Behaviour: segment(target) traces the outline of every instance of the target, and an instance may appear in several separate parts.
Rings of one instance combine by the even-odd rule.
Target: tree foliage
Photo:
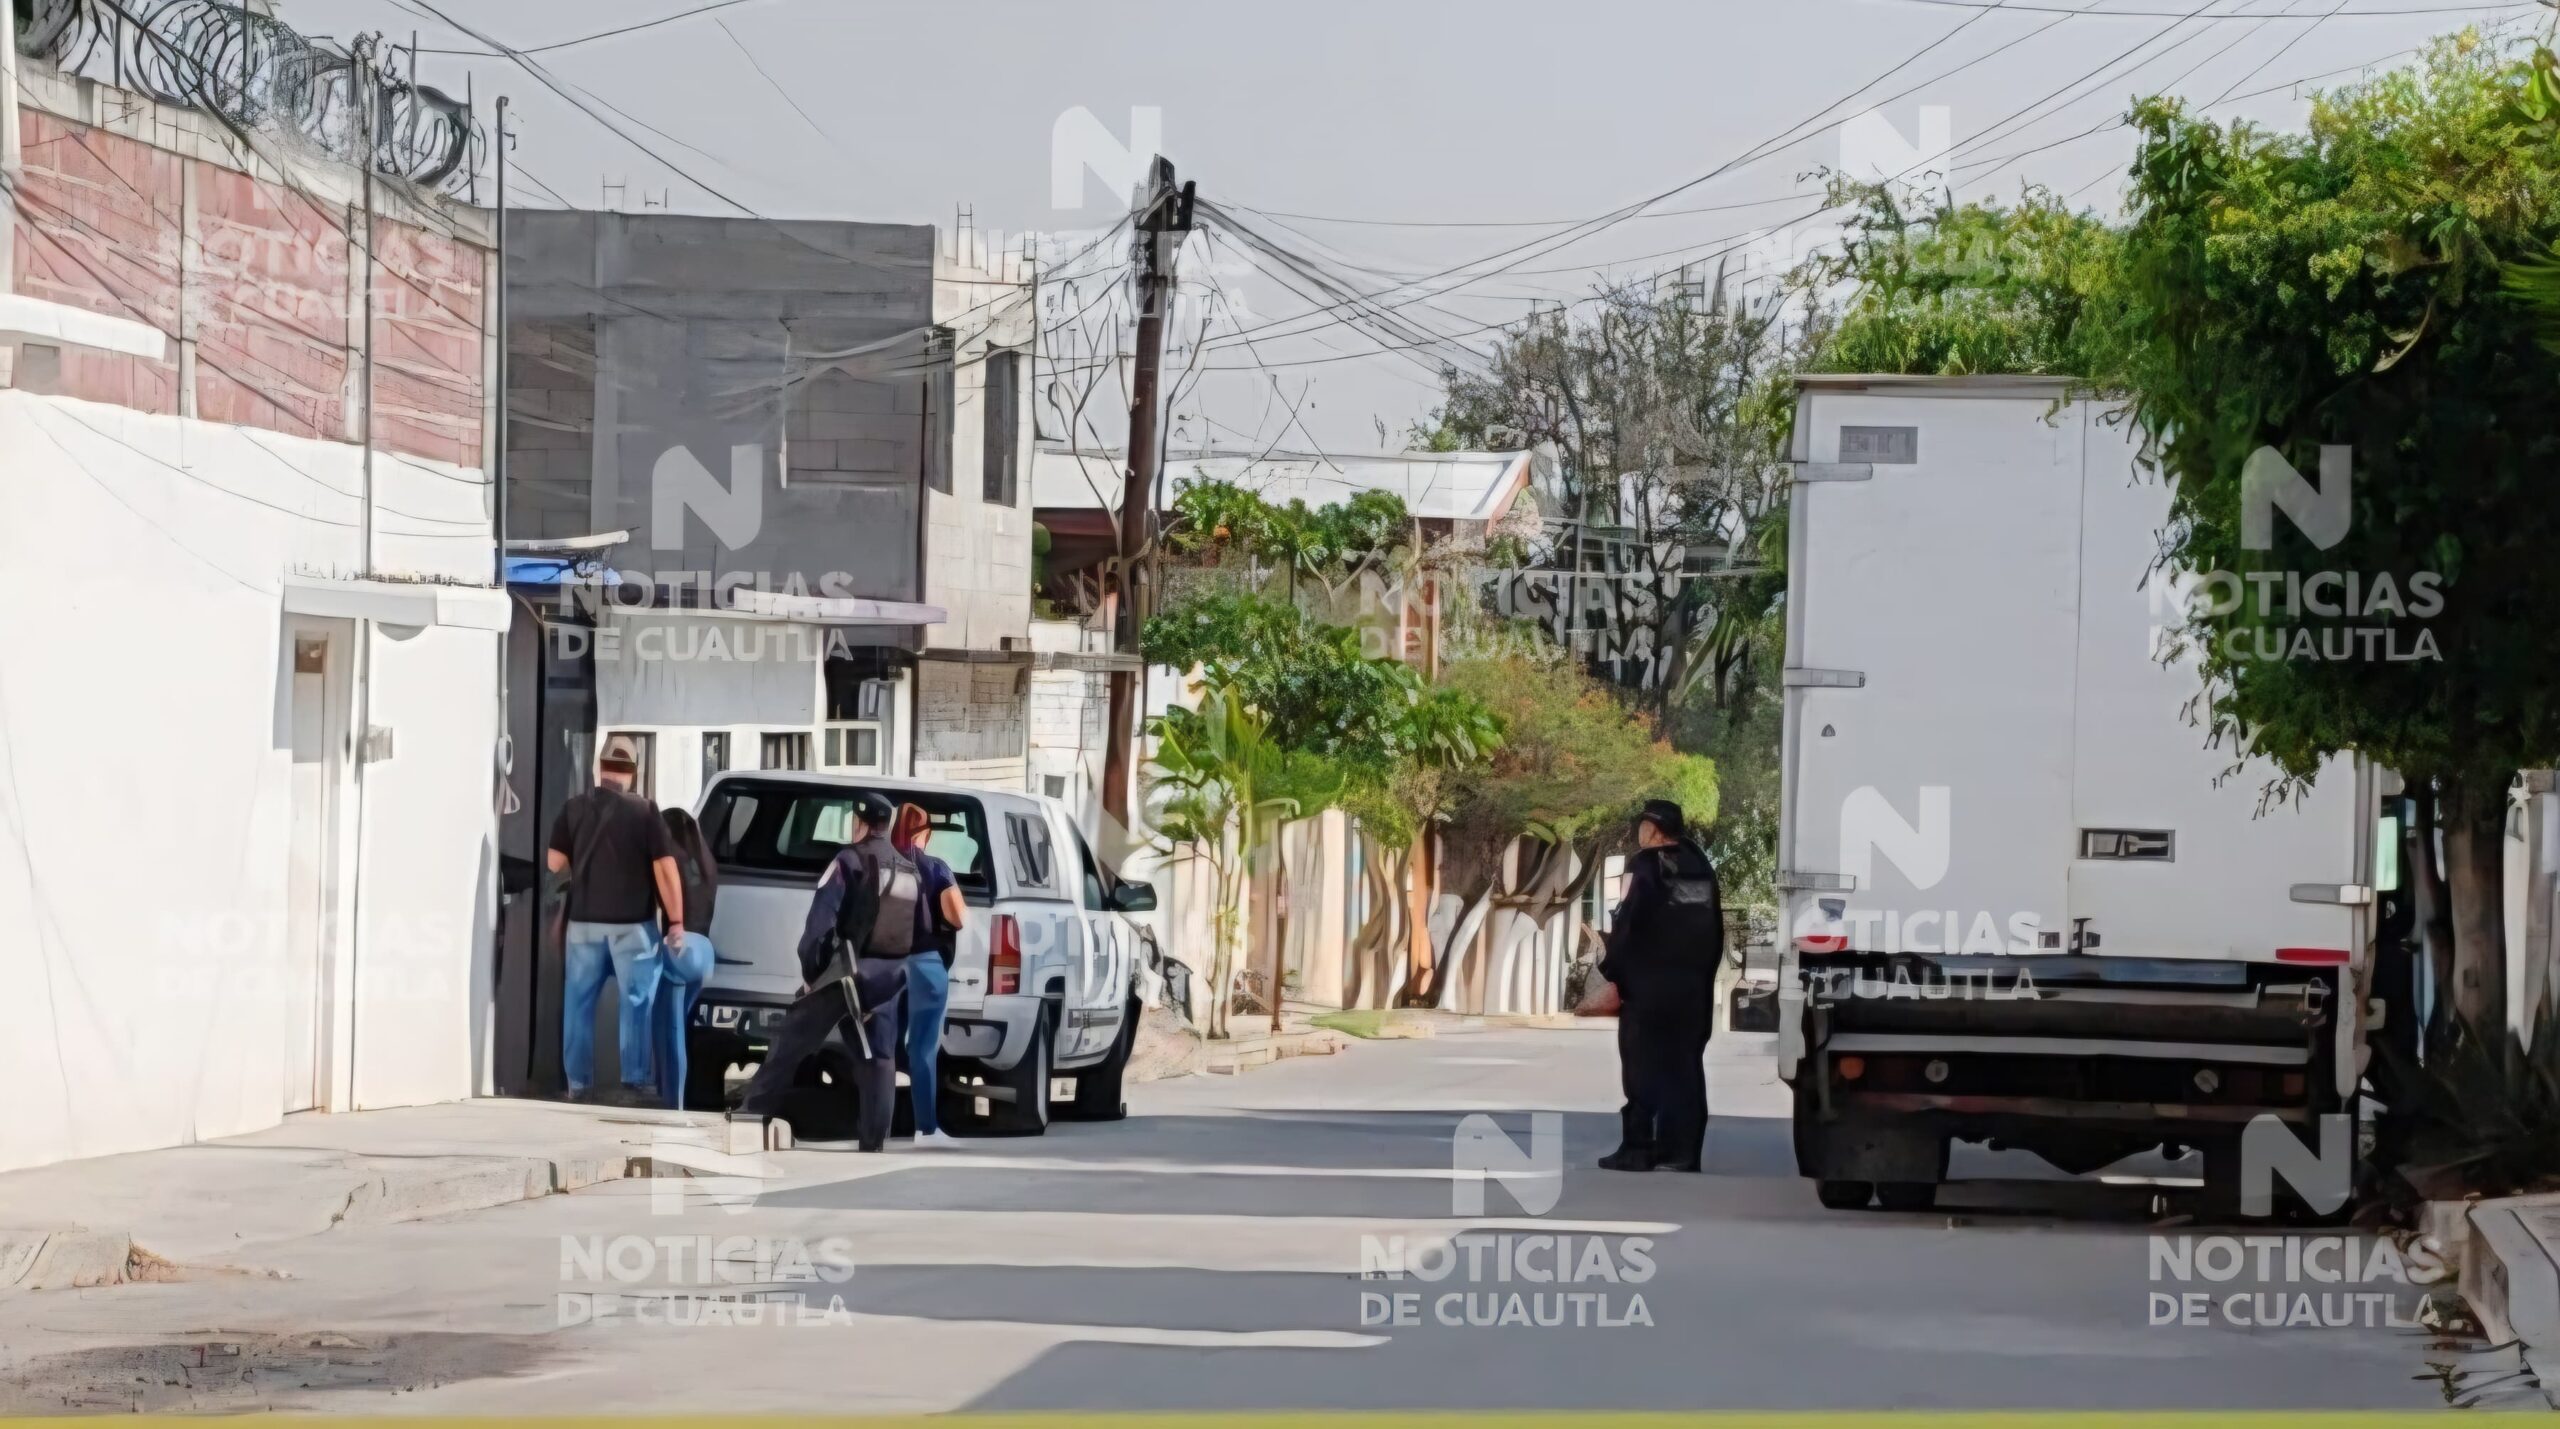
[[[1812,365],[1820,371],[1956,375],[1984,373],[2079,375],[2089,373],[2114,270],[2116,235],[2094,216],[2072,211],[2048,191],[2030,187],[2015,205],[1921,201],[1890,186],[1834,182],[1831,198],[1854,204],[1840,251],[1814,258],[1794,276],[1797,283],[1818,293],[1852,283],[1839,323]]]
[[[2256,633],[2282,620],[2319,626],[2330,619],[2252,597],[2222,611],[2199,601],[2190,626],[2213,691],[2212,718],[2300,779],[2340,748],[2357,748],[2406,774],[2502,791],[2513,771],[2560,751],[2560,675],[2544,653],[2560,613],[2560,512],[2547,483],[2560,452],[2560,363],[2536,344],[2535,314],[2500,281],[2508,263],[2547,251],[2560,223],[2560,147],[2533,141],[2511,111],[2510,81],[2468,38],[2440,43],[2424,65],[2320,98],[2299,136],[2216,126],[2157,100],[2137,110],[2136,218],[2124,240],[2123,317],[2113,370],[2176,493],[2166,561],[2178,571],[2347,571],[2390,576],[2403,594],[2421,572],[2441,579],[2442,612],[2429,621],[2384,610],[2335,618],[2337,623],[2396,627],[2406,648],[2423,622],[2444,660],[2259,659]],[[2352,508],[2347,536],[2325,552],[2280,520],[2271,550],[2252,551],[2242,537],[2242,473],[2253,451],[2268,445],[2308,473],[2326,444],[2352,449]]]
[[[1234,482],[1200,479],[1180,486],[1165,536],[1168,546],[1179,555],[1215,554],[1228,549],[1265,553],[1305,573],[1386,554],[1406,544],[1411,523],[1403,500],[1392,492],[1359,492],[1346,501],[1312,508],[1299,498],[1278,506]]]
[[[1331,758],[1385,763],[1400,756],[1423,684],[1414,669],[1401,661],[1365,655],[1359,629],[1311,621],[1297,606],[1251,594],[1215,593],[1184,603],[1148,620],[1142,634],[1142,651],[1147,661],[1183,669],[1198,668],[1209,685],[1231,687],[1270,722],[1273,738],[1287,748]]]
[[[1559,652],[1510,654],[1455,663],[1445,676],[1448,687],[1481,703],[1502,726],[1504,743],[1488,760],[1454,774],[1447,795],[1451,863],[1472,862],[1480,879],[1507,843],[1525,833],[1556,843],[1590,843],[1595,836],[1612,836],[1647,798],[1673,798],[1703,828],[1717,814],[1716,771],[1710,760],[1678,751],[1655,734],[1650,723]]]

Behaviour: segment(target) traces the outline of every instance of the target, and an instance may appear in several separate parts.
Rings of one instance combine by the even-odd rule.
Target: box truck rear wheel
[[[1876,1187],[1864,1181],[1824,1179],[1815,1181],[1817,1198],[1823,1207],[1835,1210],[1856,1210],[1865,1208]]]
[[[1886,1211],[1909,1212],[1927,1211],[1934,1207],[1938,1189],[1937,1184],[1926,1182],[1890,1181],[1877,1183],[1875,1188],[1877,1204]]]

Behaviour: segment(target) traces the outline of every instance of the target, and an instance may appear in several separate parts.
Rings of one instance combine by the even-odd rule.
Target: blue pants
[[[608,971],[619,988],[618,1042],[622,1084],[643,1087],[650,1083],[649,1018],[661,970],[656,929],[649,925],[567,922],[564,976],[563,1060],[567,1083],[572,1092],[588,1091],[594,1080],[594,1022],[596,1005]]]
[[[937,953],[922,950],[906,959],[906,999],[904,1013],[904,1042],[915,1131],[920,1136],[938,1131],[938,1052],[948,999],[948,972]]]
[[[692,1011],[716,963],[713,944],[701,933],[687,931],[673,948],[661,942],[662,977],[653,1008],[653,1050],[660,1100],[670,1108],[683,1109],[687,1073],[687,1037]]]

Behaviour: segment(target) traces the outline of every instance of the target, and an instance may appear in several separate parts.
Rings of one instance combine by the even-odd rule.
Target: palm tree
[[[1207,690],[1196,710],[1177,709],[1153,722],[1158,747],[1150,760],[1150,798],[1155,826],[1165,841],[1208,863],[1215,887],[1208,1036],[1227,1037],[1233,984],[1238,971],[1243,897],[1251,870],[1284,823],[1296,817],[1329,778],[1338,784],[1338,776],[1303,756],[1294,758],[1269,736],[1269,720],[1227,684]],[[1270,991],[1276,1008],[1277,980]]]

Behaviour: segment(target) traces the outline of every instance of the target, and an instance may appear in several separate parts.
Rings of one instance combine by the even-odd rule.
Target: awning
[[[419,628],[435,626],[504,632],[512,622],[512,611],[506,591],[494,587],[450,585],[431,582],[286,576],[282,584],[284,610],[289,614],[366,620],[383,625]]]
[[[948,612],[942,607],[927,604],[848,597],[823,597],[741,589],[730,597],[734,612],[827,625],[934,625],[948,622]]]

